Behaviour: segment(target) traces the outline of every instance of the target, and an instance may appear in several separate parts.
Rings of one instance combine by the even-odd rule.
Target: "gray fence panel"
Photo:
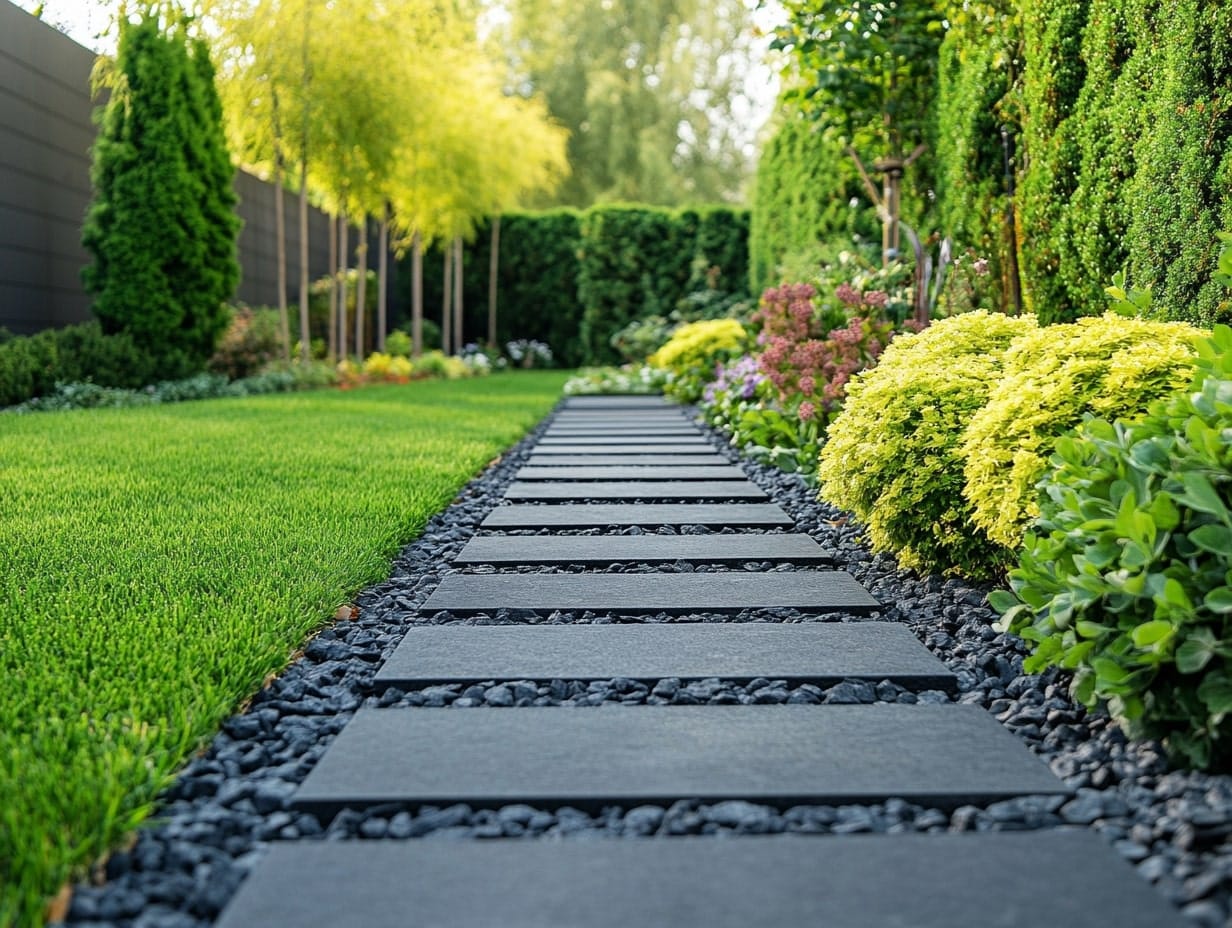
[[[0,327],[23,334],[91,319],[90,301],[81,284],[80,272],[91,259],[80,243],[81,224],[90,200],[90,148],[95,138],[89,82],[95,54],[6,0],[0,0]],[[242,279],[235,298],[253,305],[277,304],[276,246],[273,185],[240,171],[235,184],[240,201],[236,211],[245,223],[237,245]],[[298,200],[290,191],[285,198],[288,290],[292,305],[298,299],[299,261]],[[328,274],[328,218],[314,207],[309,216],[310,279]],[[370,238],[371,264],[376,267],[376,238]]]

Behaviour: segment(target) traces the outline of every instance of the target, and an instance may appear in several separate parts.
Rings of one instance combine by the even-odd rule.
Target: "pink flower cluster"
[[[891,323],[856,316],[844,327],[832,330],[826,338],[807,338],[796,342],[782,335],[772,335],[766,342],[759,360],[760,367],[777,391],[779,400],[787,408],[794,406],[802,421],[824,420],[837,410],[844,398],[846,386],[854,374],[873,364],[893,335]]]
[[[786,284],[765,290],[758,310],[752,315],[752,321],[762,328],[757,340],[764,345],[777,336],[799,341],[817,334],[813,300],[817,292],[810,284]]]

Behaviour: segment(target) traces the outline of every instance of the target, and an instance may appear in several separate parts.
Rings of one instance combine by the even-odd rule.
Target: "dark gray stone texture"
[[[459,565],[490,564],[502,565],[525,564],[581,564],[606,566],[617,563],[636,562],[654,563],[684,561],[707,563],[765,561],[823,564],[832,562],[832,555],[806,534],[768,534],[645,535],[551,536],[475,536],[452,561]]]
[[[532,465],[525,466],[517,472],[516,479],[527,481],[548,481],[571,480],[596,481],[606,480],[625,481],[649,480],[654,481],[690,481],[739,480],[745,478],[745,474],[738,466],[730,464],[712,465],[687,465],[659,466],[626,464],[565,467],[555,467]]]
[[[599,572],[575,574],[513,573],[447,574],[422,606],[423,611],[443,610],[460,613],[505,609],[542,611],[575,610],[634,612],[728,612],[762,608],[792,608],[812,612],[867,612],[879,609],[881,605],[845,571],[798,570],[789,572],[758,573],[735,571],[636,574]]]
[[[506,492],[506,500],[669,500],[696,499],[731,500],[765,500],[768,494],[747,480],[673,481],[575,481],[552,483],[519,481],[511,484]]]
[[[372,928],[405,928],[408,924],[470,928],[630,928],[746,928],[770,925],[835,928],[967,928],[972,925],[1005,928],[1180,928],[1187,923],[1097,836],[1081,831],[1021,834],[790,836],[703,837],[586,842],[534,840],[428,842],[356,841],[275,846],[241,888],[217,928],[334,928],[354,924]]]
[[[674,525],[737,526],[747,528],[790,527],[795,523],[777,504],[736,504],[600,504],[514,505],[498,506],[481,522],[481,528],[492,529],[573,528]]]
[[[619,446],[660,445],[690,445],[703,450],[712,451],[715,447],[699,433],[692,435],[660,435],[656,436],[634,435],[546,436],[539,441],[535,448],[542,449],[555,445],[608,445]]]
[[[680,455],[664,454],[635,454],[631,453],[614,455],[562,455],[542,453],[529,455],[527,464],[543,467],[607,466],[612,465],[667,466],[723,465],[729,463],[725,457],[716,453],[684,454]]]
[[[606,411],[618,409],[625,410],[641,410],[645,409],[666,410],[677,410],[681,407],[668,401],[661,396],[629,394],[631,395],[610,395],[576,396],[566,398],[561,408],[565,410],[601,410]]]
[[[621,677],[646,682],[674,678],[685,680],[718,677],[725,680],[746,681],[761,678],[829,686],[847,679],[886,680],[913,689],[955,689],[955,678],[903,625],[880,622],[804,624],[653,625],[431,626],[411,629],[374,678],[378,686],[407,686],[495,680],[604,680]]]
[[[670,443],[657,443],[617,442],[613,443],[609,440],[598,440],[586,439],[581,442],[557,442],[541,443],[532,451],[531,459],[544,455],[597,455],[601,456],[620,455],[708,455],[716,453],[714,447],[705,441],[674,441]]]
[[[893,797],[947,807],[991,802],[1027,794],[1065,794],[1066,786],[983,708],[955,705],[886,705],[662,706],[590,711],[552,707],[511,708],[500,711],[431,711],[408,709],[361,709],[344,728],[292,798],[294,806],[327,815],[341,808],[385,803],[436,804],[461,802],[489,808],[513,802],[585,808],[670,802],[681,799],[712,801],[738,799],[780,805],[875,802]]]
[[[579,437],[600,437],[608,435],[622,437],[667,436],[693,437],[702,435],[700,430],[687,424],[683,423],[679,425],[655,425],[621,426],[600,425],[586,426],[553,426],[544,432],[544,438]]]

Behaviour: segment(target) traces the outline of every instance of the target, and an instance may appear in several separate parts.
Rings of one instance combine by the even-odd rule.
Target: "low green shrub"
[[[1034,317],[1009,317],[980,311],[940,320],[920,333],[899,335],[887,348],[876,367],[859,374],[849,383],[844,407],[829,429],[827,442],[821,451],[818,476],[825,498],[851,512],[867,527],[867,537],[875,551],[894,552],[903,566],[985,578],[1005,561],[1006,553],[971,522],[971,506],[963,497],[963,461],[958,452],[965,429],[1001,374],[1003,356],[1014,339],[1035,329]]]
[[[667,372],[644,364],[636,366],[628,365],[621,367],[597,367],[583,368],[564,384],[564,395],[629,394],[641,394],[650,395],[662,393],[667,380]]]
[[[1222,326],[1199,344],[1198,374],[1189,389],[1153,404],[1149,416],[1135,423],[1088,419],[1074,436],[1061,439],[1043,482],[1040,518],[1028,532],[1017,568],[1010,573],[1011,591],[994,594],[993,603],[1004,615],[1003,626],[1034,644],[1025,669],[1035,672],[1051,664],[1073,670],[1075,697],[1090,707],[1102,702],[1131,737],[1158,737],[1176,758],[1194,766],[1226,768],[1232,760],[1232,447],[1226,439],[1232,427],[1232,330]]]
[[[410,356],[413,346],[411,335],[401,330],[396,329],[388,333],[385,340],[385,351],[391,355],[406,358]]]
[[[963,461],[966,499],[972,504],[972,520],[995,542],[1016,550],[1030,521],[1039,514],[1035,485],[1043,474],[1058,437],[1076,427],[1087,413],[1110,418],[1142,415],[1153,401],[1183,386],[1193,376],[1197,329],[1186,324],[1126,318],[1111,313],[1066,324],[1043,327],[1016,340],[1005,356],[1002,377],[991,390],[987,404],[972,417],[959,452]]]
[[[254,308],[241,305],[232,309],[228,325],[207,365],[211,372],[224,375],[231,380],[248,377],[283,356],[278,309]]]
[[[53,392],[58,382],[90,382],[103,387],[131,388],[147,383],[153,370],[153,362],[137,348],[131,337],[124,333],[105,335],[97,321],[40,332],[32,336],[11,336],[0,343],[0,407],[13,405]]]
[[[701,399],[705,386],[714,380],[716,363],[733,359],[744,353],[750,345],[749,334],[741,323],[732,319],[703,320],[687,324],[678,329],[668,341],[647,360],[650,365],[669,372],[669,378],[664,391],[669,395],[689,404]]]
[[[670,338],[677,324],[660,315],[653,315],[640,319],[633,320],[616,332],[610,339],[610,344],[627,363],[640,363],[664,345]]]

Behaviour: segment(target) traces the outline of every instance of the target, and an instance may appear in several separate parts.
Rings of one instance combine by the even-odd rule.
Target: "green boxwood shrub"
[[[1113,418],[1141,415],[1153,401],[1183,386],[1192,376],[1198,330],[1186,324],[1127,318],[1110,313],[1068,324],[1044,327],[1015,341],[1005,356],[1002,378],[991,390],[987,404],[972,417],[961,444],[967,500],[973,505],[972,520],[996,542],[1010,549],[1018,548],[1028,523],[1039,514],[1035,487],[1060,436],[1076,427],[1087,413]]]
[[[714,379],[716,363],[733,359],[743,354],[751,344],[749,334],[741,323],[732,319],[703,320],[684,325],[657,351],[648,360],[650,366],[669,372],[670,376],[664,392],[686,403],[696,403],[702,396],[705,386]]]
[[[145,385],[152,379],[153,361],[139,350],[131,337],[124,333],[105,335],[97,321],[42,331],[32,336],[14,336],[0,343],[0,407],[14,405],[52,392],[58,382],[90,382],[102,387],[129,388]]]
[[[1034,672],[1052,664],[1074,670],[1074,695],[1089,707],[1102,701],[1131,736],[1159,737],[1174,756],[1194,766],[1226,769],[1232,760],[1232,448],[1226,437],[1232,429],[1232,330],[1218,326],[1211,339],[1199,343],[1198,373],[1190,389],[1154,403],[1147,418],[1126,424],[1092,418],[1059,443],[1042,488],[1040,520],[1028,532],[1018,567],[1009,574],[1012,593],[995,593],[993,602],[1004,614],[1004,626],[1034,644],[1025,668]]]
[[[984,578],[1006,562],[1006,553],[971,522],[971,506],[963,497],[963,463],[958,451],[965,428],[1001,375],[1002,358],[1013,339],[1035,330],[1035,318],[975,312],[940,320],[919,334],[900,335],[889,345],[876,367],[856,376],[848,386],[845,407],[831,426],[821,454],[818,475],[825,498],[854,513],[866,527],[873,550],[894,552],[904,566]]]

